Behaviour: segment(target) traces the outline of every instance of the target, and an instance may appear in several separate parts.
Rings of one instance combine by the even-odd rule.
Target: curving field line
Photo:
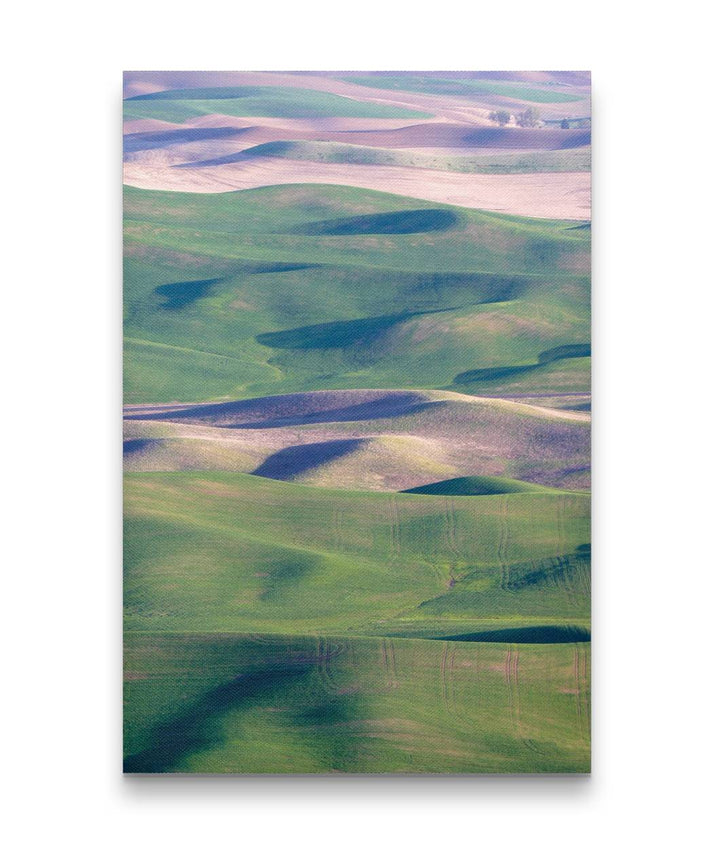
[[[338,390],[318,390],[220,402],[128,404],[124,406],[125,419],[207,423],[212,425],[239,428],[263,428],[337,421],[359,421],[371,419],[383,419],[416,413],[438,402],[454,402],[487,406],[521,415],[542,417],[556,420],[589,423],[592,417],[586,412],[559,410],[498,397],[477,396],[445,390],[413,389],[342,389]]]
[[[248,162],[224,164],[219,166],[179,169],[162,162],[131,161],[124,164],[124,184],[144,189],[202,193],[217,193],[275,185],[300,184],[318,184],[351,186],[436,202],[520,216],[562,220],[585,221],[591,217],[591,182],[589,173],[544,173],[501,175],[471,174],[397,166],[333,164],[275,158],[258,158]]]
[[[126,437],[124,460],[127,470],[234,470],[271,478],[374,490],[407,490],[443,484],[461,477],[506,475],[550,487],[580,487],[586,484],[582,478],[567,479],[568,462],[581,469],[587,465],[589,450],[588,414],[558,411],[497,399],[486,399],[445,391],[419,390],[336,390],[271,396],[244,400],[201,404],[129,405],[125,411]],[[445,539],[451,552],[458,553],[454,501],[447,499]],[[402,532],[392,504],[387,514],[389,544],[393,555],[398,552]],[[530,452],[539,469],[527,472],[526,460]],[[506,462],[500,472],[495,461],[499,458]]]

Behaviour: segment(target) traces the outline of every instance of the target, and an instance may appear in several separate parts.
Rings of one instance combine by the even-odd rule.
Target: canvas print
[[[436,774],[587,773],[590,769],[590,74],[582,71],[395,71],[285,72],[132,71],[124,75],[124,772],[129,773],[281,774],[338,773]]]

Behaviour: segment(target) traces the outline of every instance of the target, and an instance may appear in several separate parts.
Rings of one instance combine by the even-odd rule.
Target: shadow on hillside
[[[343,398],[353,399],[352,394],[344,396],[341,391],[333,400],[337,403],[324,409],[317,397],[311,394],[298,394],[291,397],[282,396],[200,405],[149,413],[129,413],[124,417],[129,420],[194,421],[211,423],[221,427],[241,429],[258,429],[332,422],[364,421],[410,415],[443,406],[444,401],[427,401],[423,396],[410,392],[386,393],[372,399],[344,405],[340,404]]]
[[[281,654],[276,661],[238,675],[206,692],[184,709],[151,728],[147,739],[148,749],[124,757],[124,773],[159,773],[175,771],[189,755],[214,749],[230,738],[236,752],[242,752],[242,724],[236,719],[227,722],[226,716],[253,710],[261,706],[270,706],[284,711],[295,729],[295,736],[330,770],[352,769],[356,765],[359,745],[356,737],[340,726],[359,717],[357,698],[338,693],[332,683],[327,680],[328,670],[341,652],[339,647],[315,640],[303,651]]]
[[[349,422],[385,419],[411,415],[443,406],[443,401],[426,401],[409,393],[405,395],[389,396],[369,402],[317,412],[251,423],[232,425],[227,427],[238,428],[255,429],[334,422]]]
[[[252,474],[272,479],[281,480],[291,479],[308,470],[324,465],[361,447],[365,441],[361,439],[350,439],[346,440],[335,440],[291,446],[281,450],[269,456]]]
[[[591,131],[586,129],[571,130],[546,128],[540,129],[506,128],[483,128],[469,131],[464,137],[466,144],[482,147],[517,148],[532,148],[558,150],[588,146],[591,142]]]
[[[402,493],[449,496],[486,496],[538,491],[544,490],[542,485],[527,484],[511,479],[486,476],[463,476],[422,485],[401,491]]]
[[[349,142],[365,145],[400,147],[492,148],[518,150],[557,150],[583,147],[591,144],[591,133],[589,129],[567,129],[546,128],[536,129],[512,127],[508,128],[481,128],[469,129],[467,125],[431,122],[420,125],[410,125],[403,128],[383,130],[349,130],[336,132],[339,139],[347,138]]]
[[[240,162],[263,157],[281,157],[293,150],[294,142],[278,140],[265,143],[250,147],[246,149],[223,156],[192,162],[177,164],[175,168],[190,168],[215,166]]]
[[[340,348],[356,345],[369,341],[381,335],[397,324],[401,323],[419,313],[405,313],[401,314],[373,317],[347,321],[331,322],[260,334],[255,337],[259,344],[269,347],[285,349],[317,349]]]
[[[559,346],[540,353],[536,363],[516,366],[507,366],[470,370],[456,375],[453,381],[454,384],[461,384],[500,380],[505,378],[529,373],[548,364],[559,360],[582,357],[587,357],[591,355],[591,348],[589,344],[576,344]]]
[[[416,317],[456,311],[468,307],[509,301],[517,298],[525,290],[526,284],[517,278],[487,277],[480,275],[454,274],[425,274],[417,277],[407,290],[408,299],[416,304],[431,295],[440,303],[444,289],[466,289],[469,295],[464,302],[373,317],[323,323],[258,334],[255,338],[258,343],[268,347],[287,349],[318,349],[341,348],[368,343],[381,336],[397,325]]]
[[[141,438],[123,441],[123,455],[129,455],[144,451],[163,442],[159,439]]]
[[[135,95],[124,100],[131,101],[166,100],[225,100],[260,96],[264,94],[263,87],[255,86],[222,86],[218,87],[195,87],[163,90]]]
[[[164,284],[155,288],[155,293],[165,298],[162,308],[174,310],[183,308],[208,295],[212,286],[223,281],[223,277],[210,279],[178,282]]]
[[[409,234],[421,232],[444,231],[453,227],[459,222],[460,218],[455,211],[447,209],[417,209],[332,219],[302,225],[290,231],[294,234],[309,235],[343,236],[385,234]]]
[[[247,709],[255,704],[265,693],[301,679],[308,674],[313,666],[306,664],[294,664],[275,667],[262,671],[240,675],[206,693],[187,710],[175,717],[154,727],[150,739],[150,748],[126,757],[123,766],[124,773],[161,773],[171,770],[189,754],[210,748],[222,742],[221,718],[230,711]]]
[[[124,136],[123,143],[124,154],[126,155],[141,151],[163,148],[172,145],[229,138],[240,136],[249,131],[250,127],[243,128],[233,127],[218,127],[216,128],[186,128],[148,132],[131,133]]]
[[[488,642],[501,643],[549,644],[582,642],[590,641],[590,632],[585,628],[577,626],[551,625],[541,625],[530,627],[517,627],[455,635],[429,637],[446,641]]]
[[[161,308],[174,310],[183,308],[206,296],[210,293],[213,286],[230,278],[248,275],[291,272],[316,268],[318,264],[276,262],[278,263],[246,263],[233,268],[229,277],[220,277],[200,280],[184,281],[163,284],[155,288],[155,293],[166,299]]]

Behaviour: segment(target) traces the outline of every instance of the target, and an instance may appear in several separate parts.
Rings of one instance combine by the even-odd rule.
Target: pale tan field
[[[489,127],[468,123],[459,123],[440,120],[436,117],[426,120],[404,120],[384,118],[339,118],[299,119],[255,116],[243,117],[212,113],[188,119],[184,124],[173,124],[153,119],[132,119],[125,123],[125,134],[157,130],[200,128],[236,128],[247,146],[279,140],[319,140],[358,145],[432,152],[436,150],[459,149],[463,154],[554,150],[589,145],[589,132],[585,130],[564,131],[549,127],[532,129]]]
[[[312,89],[367,102],[396,106],[431,113],[434,117],[449,121],[480,125],[493,125],[488,116],[493,109],[518,103],[530,103],[489,94],[470,99],[457,95],[433,95],[413,92],[397,91],[360,85],[321,73],[237,71],[233,72],[139,72],[125,73],[125,98],[155,91],[201,85],[211,87],[246,86],[275,86]],[[542,105],[544,114],[549,117],[562,117],[577,110],[586,113],[589,102],[589,80],[581,77],[573,81],[572,91],[587,96],[588,102],[546,103]],[[541,87],[552,82],[553,76],[546,72],[521,72],[514,75],[514,81]]]
[[[177,168],[157,160],[126,162],[124,169],[125,184],[145,189],[213,193],[282,184],[309,183],[353,186],[437,202],[529,217],[584,221],[591,217],[591,181],[588,173],[545,173],[502,175],[462,174],[454,172],[391,166],[328,164],[273,158],[256,158],[248,162],[193,168]]]
[[[509,99],[491,96],[485,106],[458,96],[436,96],[363,87],[321,74],[257,72],[139,72],[126,74],[126,96],[145,94],[162,89],[192,86],[273,86],[313,89],[366,102],[428,112],[426,119],[244,117],[214,113],[192,118],[180,125],[149,119],[127,121],[125,128],[126,144],[125,183],[139,188],[209,193],[294,183],[343,184],[431,201],[530,217],[575,220],[590,218],[590,177],[579,173],[523,173],[506,176],[463,173],[414,166],[330,163],[269,157],[216,165],[178,167],[187,164],[231,156],[257,145],[283,140],[310,141],[317,140],[426,153],[482,154],[557,150],[588,145],[588,131],[563,131],[555,127],[528,129],[498,126],[488,119],[489,110]],[[199,130],[223,130],[223,137],[201,137]],[[542,104],[543,114],[551,116],[556,105]]]
[[[312,89],[367,102],[393,106],[430,113],[438,119],[488,125],[492,124],[488,118],[489,109],[457,96],[450,97],[408,92],[398,92],[358,85],[330,77],[312,74],[273,72],[251,72],[209,72],[202,75],[202,85],[212,87],[243,86],[278,86],[292,88]],[[125,98],[163,89],[181,88],[198,85],[198,74],[182,72],[126,72],[125,87]]]
[[[509,476],[561,488],[587,489],[590,414],[440,391],[375,390],[340,390],[329,392],[302,393],[233,402],[183,405],[136,405],[126,407],[125,467],[130,471],[231,470],[304,483],[367,490],[401,490],[448,478],[470,475]]]
[[[563,131],[555,127],[531,128],[499,127],[487,117],[498,105],[518,112],[528,103],[489,93],[469,99],[458,95],[431,95],[363,86],[339,79],[352,73],[262,72],[139,72],[125,74],[125,96],[130,97],[167,89],[202,87],[259,86],[311,89],[374,104],[427,112],[429,118],[408,120],[368,118],[308,118],[238,117],[215,113],[192,118],[180,126],[154,120],[127,121],[125,183],[141,188],[207,193],[295,183],[346,184],[425,200],[530,217],[579,220],[590,218],[590,177],[577,173],[528,173],[509,176],[469,174],[410,166],[328,163],[261,157],[241,162],[176,169],[178,165],[225,157],[260,144],[283,140],[317,140],[401,149],[407,152],[480,154],[556,150],[588,145],[588,131]],[[541,87],[559,78],[573,92],[589,98],[588,77],[579,73],[518,72],[503,78]],[[589,110],[589,99],[565,104],[542,103],[541,112],[547,119]],[[225,129],[224,137],[198,143],[197,129]],[[131,135],[168,134],[168,139],[141,140]],[[182,137],[182,130],[196,129],[190,145]]]

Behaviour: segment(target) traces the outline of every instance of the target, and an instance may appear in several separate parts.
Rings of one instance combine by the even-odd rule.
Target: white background
[[[444,3],[193,3],[39,4],[5,13],[1,110],[4,235],[2,329],[5,539],[2,552],[3,764],[8,853],[379,853],[500,852],[507,854],[707,852],[715,844],[712,791],[716,789],[718,556],[717,305],[717,77],[708,5],[690,1],[663,13],[664,4],[566,2]],[[120,601],[121,69],[592,69],[594,78],[594,772],[591,778],[121,778]]]

